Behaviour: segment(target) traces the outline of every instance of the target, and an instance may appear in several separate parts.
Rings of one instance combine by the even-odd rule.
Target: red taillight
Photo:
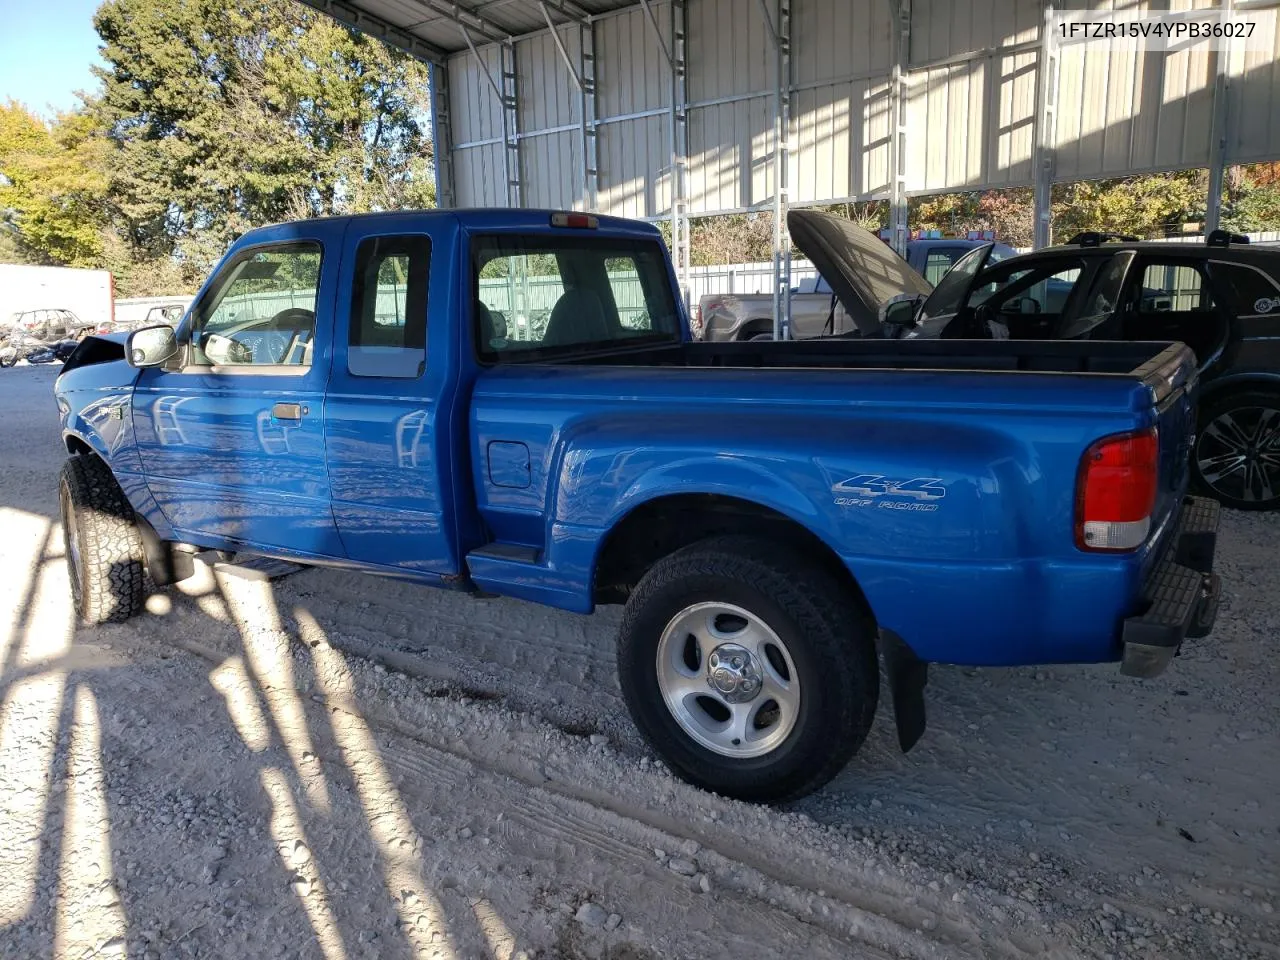
[[[1149,532],[1158,487],[1159,445],[1157,431],[1153,428],[1143,432],[1113,435],[1099,440],[1090,446],[1081,460],[1076,493],[1075,539],[1079,549],[1090,551],[1130,551],[1144,543]]]

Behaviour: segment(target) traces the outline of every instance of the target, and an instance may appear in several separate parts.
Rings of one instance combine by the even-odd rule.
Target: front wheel
[[[1206,403],[1200,421],[1200,427],[1191,460],[1193,481],[1199,492],[1219,500],[1224,506],[1245,510],[1270,510],[1280,508],[1280,394],[1267,391],[1247,391]]]
[[[74,456],[65,463],[60,477],[59,496],[67,566],[74,605],[81,620],[88,625],[123,621],[142,611],[144,600],[145,552],[132,508],[106,464],[94,456]]]
[[[669,555],[651,568],[628,600],[618,640],[619,682],[633,719],[651,745],[679,777],[705,789],[747,801],[776,802],[798,798],[819,788],[839,772],[864,741],[875,713],[880,683],[872,623],[845,586],[823,567],[788,547],[751,537],[727,536],[703,541]]]

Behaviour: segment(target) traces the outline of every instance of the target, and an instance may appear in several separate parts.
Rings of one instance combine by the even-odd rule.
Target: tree
[[[76,266],[95,266],[102,252],[101,233],[104,222],[103,198],[107,187],[101,160],[106,146],[96,132],[91,119],[82,113],[61,114],[51,126],[13,100],[0,107],[0,217],[8,245],[17,259],[38,263],[58,263]]]
[[[1228,172],[1223,225],[1229,229],[1240,232],[1280,230],[1280,162],[1234,167]]]
[[[1196,169],[1163,174],[1097,181],[1083,181],[1054,185],[1052,206],[1054,234],[1065,238],[1081,231],[1115,232],[1135,235],[1141,238],[1161,237],[1189,222],[1196,223],[1204,219],[1208,183],[1207,170]]]
[[[109,190],[120,235],[138,261],[175,256],[203,272],[243,230],[259,224],[302,217],[432,205],[431,147],[425,121],[428,99],[426,67],[291,0],[107,0],[94,17],[107,67],[97,70],[103,92],[93,111],[118,151]]]

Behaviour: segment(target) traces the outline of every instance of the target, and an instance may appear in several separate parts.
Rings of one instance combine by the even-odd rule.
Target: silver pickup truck
[[[852,315],[834,294],[826,279],[820,276],[803,280],[791,290],[791,334],[794,339],[807,339],[827,335],[849,333],[859,329],[859,323],[876,325],[879,308],[889,299],[904,294],[925,296],[960,257],[985,241],[958,239],[921,239],[908,242],[906,260],[892,255],[892,248],[868,231],[862,231],[875,245],[864,259],[865,269],[860,271],[865,282],[859,287],[859,307],[866,307],[862,317]],[[764,340],[773,339],[773,293],[756,294],[709,294],[700,298],[695,316],[701,320],[701,338],[706,341]],[[991,263],[1017,254],[1007,245],[997,243],[992,250]],[[788,223],[804,222],[811,215],[806,211],[794,210],[789,213]],[[804,245],[793,233],[798,245]]]

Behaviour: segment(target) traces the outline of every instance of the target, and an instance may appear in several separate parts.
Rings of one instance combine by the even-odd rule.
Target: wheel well
[[[835,579],[846,585],[870,618],[875,619],[863,592],[839,556],[824,541],[801,524],[779,512],[750,501],[721,495],[694,494],[663,497],[643,503],[625,516],[608,534],[597,558],[593,593],[596,603],[622,603],[653,563],[677,550],[709,537],[737,533],[795,546],[821,564]]]
[[[67,437],[65,442],[67,450],[70,454],[77,455],[96,455],[90,446],[84,441],[78,437],[72,435]]]
[[[1235,394],[1251,392],[1260,392],[1280,394],[1280,380],[1270,377],[1248,377],[1221,381],[1212,381],[1201,388],[1198,406],[1202,409],[1208,404],[1218,402],[1225,398]]]
[[[737,335],[737,339],[742,340],[755,335],[759,333],[772,332],[773,328],[773,322],[771,318],[756,318],[746,322],[740,329]]]

